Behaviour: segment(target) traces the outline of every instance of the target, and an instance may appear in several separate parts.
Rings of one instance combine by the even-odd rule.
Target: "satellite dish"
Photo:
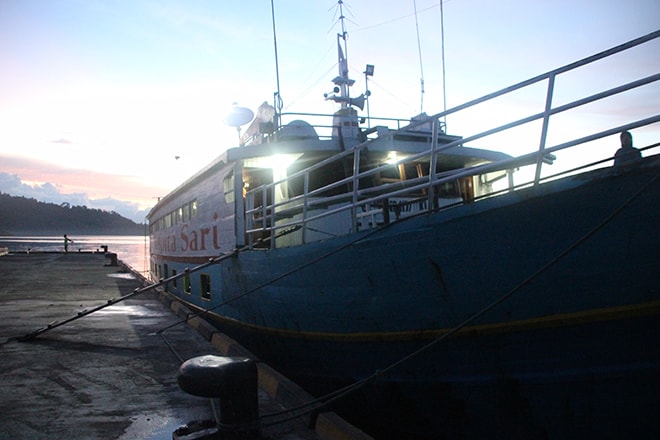
[[[241,107],[235,104],[234,104],[232,108],[229,113],[225,117],[225,123],[229,126],[237,128],[250,122],[253,118],[254,114],[249,108]]]

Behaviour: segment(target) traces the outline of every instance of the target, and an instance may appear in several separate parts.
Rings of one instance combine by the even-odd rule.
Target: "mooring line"
[[[446,333],[384,368],[376,371],[371,375],[352,384],[316,399],[323,402],[321,407],[340,399],[361,388],[404,363],[452,336],[508,299],[533,280],[549,269],[598,232],[623,211],[660,177],[656,175],[639,189],[619,207],[612,212],[598,224],[536,271],[507,292],[456,326]]]
[[[258,427],[267,427],[290,421],[319,411],[328,405],[345,397],[373,382],[385,374],[459,332],[459,331],[507,300],[529,283],[549,269],[598,232],[624,210],[660,177],[656,175],[639,189],[621,205],[585,234],[562,251],[540,268],[504,294],[456,326],[446,333],[405,356],[382,369],[377,370],[369,376],[325,395],[293,408],[260,417],[259,421],[266,417],[272,417],[294,412],[306,407],[315,406],[299,414],[293,414],[286,418],[266,423],[259,422]],[[219,425],[219,428],[229,431],[240,431],[254,428],[254,424],[248,425]]]
[[[196,316],[202,318],[208,313],[253,293],[295,273],[306,268],[366,239],[375,234],[380,232],[389,227],[401,221],[383,225],[356,238],[332,250],[310,260],[288,271],[258,285],[238,295],[209,308],[202,309],[199,313],[195,310],[191,310],[194,316],[189,316],[173,323],[157,331],[162,332],[186,322]],[[183,299],[173,295],[176,300],[181,302],[187,304]],[[402,220],[408,220],[408,218]]]
[[[206,262],[191,269],[187,269],[180,274],[174,275],[165,279],[162,279],[155,283],[136,289],[132,292],[119,298],[112,298],[105,303],[93,308],[84,310],[78,313],[74,316],[63,321],[55,321],[43,327],[16,339],[23,342],[32,340],[41,334],[84,317],[101,310],[136,296],[140,294],[154,289],[177,279],[184,277],[190,273],[198,271],[224,260],[233,257],[243,250],[247,249],[247,247],[236,249],[231,251],[210,259]]]

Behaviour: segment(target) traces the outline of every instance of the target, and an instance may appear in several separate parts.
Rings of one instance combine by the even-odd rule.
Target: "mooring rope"
[[[539,269],[507,292],[444,334],[382,369],[377,370],[369,376],[304,404],[278,412],[261,416],[258,420],[292,413],[305,408],[314,407],[301,413],[268,423],[259,423],[258,426],[263,428],[279,424],[315,413],[332,403],[345,397],[370,383],[404,363],[452,336],[508,299],[533,280],[545,272],[600,230],[625,209],[651,185],[660,177],[656,175],[640,188],[628,199],[598,224]],[[243,251],[250,249],[249,245],[225,253],[191,269],[144,287],[136,289],[131,293],[120,298],[108,300],[105,304],[79,313],[75,316],[64,321],[53,323],[17,339],[21,341],[32,340],[42,333],[81,318],[97,311],[156,288],[229,258],[233,258]],[[268,281],[254,287],[232,298],[193,315],[201,317],[210,312],[255,292],[358,243],[401,221],[413,218],[411,217],[387,224],[366,233],[328,252],[306,262]],[[179,360],[183,362],[182,358],[162,334],[165,331],[190,320],[192,316],[188,317],[156,331]],[[255,428],[254,424],[247,425],[218,425],[222,430],[238,431]],[[173,296],[176,300],[183,301],[177,297]]]
[[[290,409],[260,417],[260,420],[266,417],[271,417],[293,412],[306,407],[316,406],[299,414],[265,424],[259,424],[260,427],[267,427],[282,423],[312,414],[332,403],[339,400],[373,382],[385,374],[443,341],[451,337],[470,324],[510,298],[521,289],[560,261],[613,220],[616,216],[622,212],[650,186],[660,177],[656,175],[640,188],[620,206],[612,212],[594,227],[550,260],[536,271],[524,279],[514,287],[444,334],[382,369],[377,370],[369,376],[304,404]],[[254,429],[254,424],[248,425],[219,425],[219,428],[233,431],[250,429]]]

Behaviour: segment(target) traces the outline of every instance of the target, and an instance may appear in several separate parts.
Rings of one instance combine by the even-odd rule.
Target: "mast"
[[[345,26],[345,17],[343,13],[343,0],[338,0],[339,12],[340,10],[339,19],[341,26],[341,33],[337,33],[338,69],[338,76],[331,80],[335,85],[332,95],[325,94],[325,99],[340,103],[342,110],[351,106],[355,106],[363,110],[365,98],[364,93],[354,99],[350,98],[350,88],[356,81],[349,78],[347,55],[348,51],[347,42],[348,33]]]

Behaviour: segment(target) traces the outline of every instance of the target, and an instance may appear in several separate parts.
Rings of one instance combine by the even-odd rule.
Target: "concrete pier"
[[[195,420],[214,419],[210,400],[186,394],[177,385],[177,373],[182,361],[198,356],[249,354],[236,343],[196,318],[158,334],[160,330],[188,315],[188,310],[163,293],[147,292],[41,334],[31,341],[21,342],[19,338],[55,321],[60,321],[129,293],[142,286],[141,281],[118,266],[107,266],[104,254],[54,253],[10,254],[0,257],[0,439],[171,439],[175,428]],[[363,439],[370,438],[332,413],[323,413],[312,421],[306,417],[261,429],[258,438],[279,439]],[[300,403],[312,397],[266,365],[259,362],[259,414],[269,414]]]

